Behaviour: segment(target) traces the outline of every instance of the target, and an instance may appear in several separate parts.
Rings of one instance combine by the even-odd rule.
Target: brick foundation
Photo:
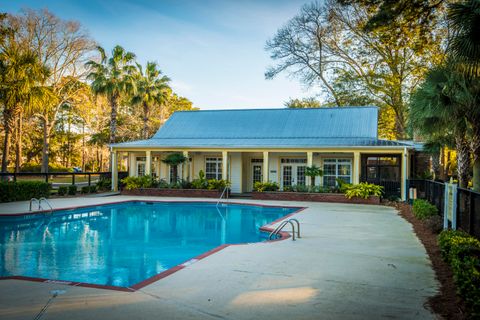
[[[139,188],[141,189],[127,190],[122,190],[121,194],[124,195],[150,196],[173,197],[183,197],[206,198],[219,198],[221,194],[221,191],[215,190],[190,189],[169,189],[147,188]]]
[[[272,200],[295,201],[303,201],[322,202],[339,203],[362,204],[380,204],[380,197],[372,196],[367,199],[358,198],[354,198],[350,199],[346,198],[344,194],[340,193],[311,193],[289,192],[252,192],[252,199],[259,200]]]

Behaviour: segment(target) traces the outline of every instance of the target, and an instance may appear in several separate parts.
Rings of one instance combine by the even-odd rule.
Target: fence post
[[[45,175],[45,180],[47,184],[49,180],[48,177],[48,172],[46,172]]]
[[[17,175],[15,171],[14,172],[13,174],[14,182],[18,181],[17,180]]]
[[[72,173],[72,185],[75,185],[75,173]]]
[[[444,208],[443,212],[444,222],[443,226],[444,230],[448,229],[449,224],[448,213],[449,213],[448,206],[449,197],[448,188],[449,190],[447,182],[445,183],[444,198]]]
[[[91,184],[91,175],[89,172],[88,177],[88,185],[90,188]]]

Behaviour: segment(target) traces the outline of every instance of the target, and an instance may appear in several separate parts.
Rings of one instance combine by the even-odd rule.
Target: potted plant
[[[172,175],[172,181],[176,182],[177,180],[178,182],[178,165],[182,164],[182,163],[186,162],[187,159],[183,154],[179,153],[171,153],[173,154],[169,154],[166,158],[162,160],[162,162],[172,167],[173,168]]]
[[[323,176],[323,172],[320,168],[315,165],[313,165],[309,167],[307,166],[305,169],[305,176],[307,176],[311,178],[311,186],[315,187],[315,177],[320,176],[320,177]]]

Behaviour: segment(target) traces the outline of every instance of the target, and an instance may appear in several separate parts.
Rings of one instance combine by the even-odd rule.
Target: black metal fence
[[[457,228],[458,228],[480,239],[480,193],[470,190],[461,188],[457,188],[457,205],[456,216]],[[443,216],[444,211],[445,183],[429,180],[414,179],[408,180],[407,187],[407,191],[411,188],[416,188],[417,192],[417,198],[428,200],[428,201],[436,206],[439,212],[439,214]]]
[[[0,181],[43,181],[49,183],[51,183],[53,188],[57,188],[63,185],[68,185],[87,186],[96,185],[101,179],[111,179],[111,172],[55,172],[47,173],[25,172],[21,172],[17,173],[0,173]],[[128,172],[118,172],[118,179],[120,180],[128,176]]]
[[[371,183],[382,186],[383,188],[383,197],[388,199],[389,198],[400,198],[401,196],[401,184],[399,181],[391,180],[389,180],[369,179],[363,176],[360,179],[361,182],[366,182]]]

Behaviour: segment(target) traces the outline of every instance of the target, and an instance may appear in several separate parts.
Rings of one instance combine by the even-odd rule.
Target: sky
[[[177,93],[190,99],[196,108],[205,109],[273,108],[282,107],[289,98],[300,98],[314,95],[313,90],[306,88],[296,79],[289,78],[287,74],[282,74],[271,80],[265,80],[264,73],[268,66],[274,63],[265,50],[265,42],[275,34],[276,30],[298,13],[305,0],[195,0],[118,0],[112,1],[100,0],[0,0],[0,11],[17,14],[22,8],[47,9],[63,19],[79,21],[97,42],[108,51],[118,44],[137,55],[137,60],[143,64],[147,61],[156,61],[164,73],[172,79],[171,85]]]

